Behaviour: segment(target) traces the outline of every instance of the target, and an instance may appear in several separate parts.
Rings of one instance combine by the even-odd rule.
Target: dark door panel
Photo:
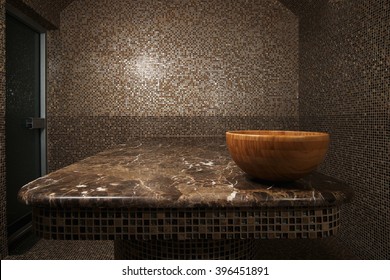
[[[40,116],[40,34],[21,22],[15,18],[7,14],[6,21],[6,152],[7,218],[8,228],[14,228],[16,223],[25,220],[26,215],[30,212],[28,207],[17,201],[17,194],[20,188],[28,182],[33,180],[41,175],[40,164],[40,129],[28,129],[26,126],[26,119]]]

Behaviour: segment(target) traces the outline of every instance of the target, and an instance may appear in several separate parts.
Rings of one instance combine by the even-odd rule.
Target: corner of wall
[[[48,30],[57,29],[59,25],[59,11],[56,10],[56,6],[48,1],[43,2],[34,0],[7,0],[6,2],[8,6],[13,8],[20,12],[37,23],[44,28]]]

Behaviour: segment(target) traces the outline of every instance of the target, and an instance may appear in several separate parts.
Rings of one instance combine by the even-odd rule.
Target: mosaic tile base
[[[244,208],[219,208],[201,209],[197,208],[185,209],[134,209],[72,208],[67,209],[59,208],[47,208],[33,207],[33,220],[34,230],[37,235],[46,239],[65,240],[195,240],[208,239],[212,240],[231,239],[286,239],[307,238],[311,239],[327,237],[338,233],[340,216],[338,207],[317,208],[311,207],[269,208],[256,210]]]

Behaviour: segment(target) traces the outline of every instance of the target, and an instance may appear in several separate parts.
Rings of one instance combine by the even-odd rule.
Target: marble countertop
[[[19,198],[23,203],[34,206],[71,207],[108,207],[112,208],[129,207],[173,208],[210,207],[275,207],[298,206],[318,206],[339,205],[349,201],[352,196],[352,189],[344,183],[319,173],[313,173],[297,181],[288,183],[276,183],[256,181],[250,178],[238,168],[229,155],[224,138],[154,138],[152,139],[135,140],[131,143],[117,146],[37,179],[21,188]]]

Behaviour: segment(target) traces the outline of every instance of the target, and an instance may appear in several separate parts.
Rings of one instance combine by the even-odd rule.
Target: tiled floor
[[[5,259],[24,260],[98,260],[110,260],[115,256],[113,255],[114,245],[113,241],[58,241],[39,239],[31,234],[14,247],[9,250],[9,256]]]
[[[56,241],[39,239],[30,235],[10,250],[9,255],[6,259],[21,260],[92,260],[110,260],[114,258],[113,250],[115,244],[111,241]],[[263,240],[259,241],[261,245],[258,254],[258,259],[287,260],[327,260],[350,259],[356,259],[338,244],[336,238],[329,238],[321,240]]]

